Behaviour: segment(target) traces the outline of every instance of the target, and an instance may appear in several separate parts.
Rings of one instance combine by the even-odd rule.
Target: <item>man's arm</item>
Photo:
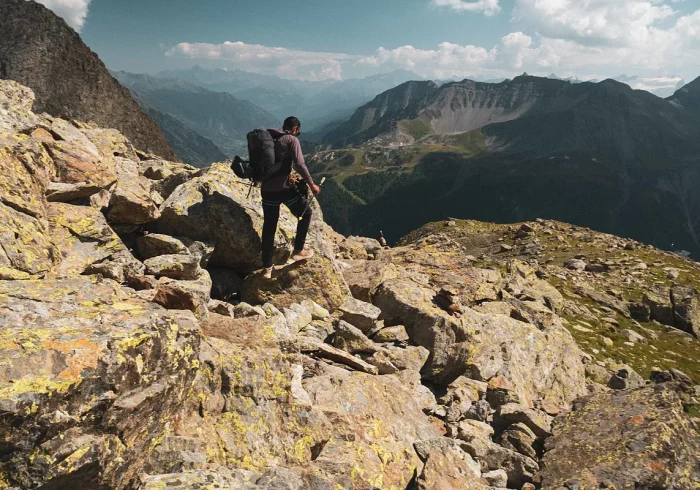
[[[296,168],[297,170],[310,187],[314,187],[315,185],[312,177],[306,166],[300,143],[296,137],[292,137],[292,152],[293,158],[296,164]]]

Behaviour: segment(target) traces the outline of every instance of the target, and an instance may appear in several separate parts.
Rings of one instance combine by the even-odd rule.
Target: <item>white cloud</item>
[[[42,4],[53,11],[57,15],[61,17],[72,27],[79,32],[82,28],[87,17],[89,5],[92,0],[37,0],[37,2]]]
[[[460,0],[433,0],[432,4],[438,7],[448,7],[457,11],[464,11],[482,13],[487,16],[493,16],[498,14],[502,10],[499,4],[499,0],[476,0],[472,1]]]
[[[269,74],[275,74],[283,78],[310,80],[342,79],[343,64],[360,57],[341,53],[333,53],[293,50],[280,47],[269,47],[260,45],[226,41],[222,44],[192,43],[180,43],[166,53],[169,56],[177,56],[198,59],[220,60],[233,63],[238,68],[258,73]]]
[[[513,15],[513,24],[521,29],[506,35],[493,46],[466,45],[444,42],[433,48],[424,48],[407,45],[396,47],[380,47],[372,55],[360,56],[337,53],[313,52],[246,44],[241,42],[218,44],[181,44],[170,50],[168,55],[221,60],[242,69],[289,78],[311,80],[336,79],[364,76],[400,68],[412,71],[426,78],[438,79],[468,77],[479,78],[509,78],[525,71],[542,76],[554,72],[561,76],[575,76],[582,79],[607,78],[627,73],[639,76],[628,83],[637,88],[650,89],[660,87],[672,88],[682,77],[689,81],[700,75],[697,71],[700,58],[700,10],[682,16],[671,8],[669,0],[517,0]]]
[[[517,0],[513,13],[513,19],[517,24],[524,25],[541,35],[550,38],[574,40],[585,45],[633,45],[647,42],[657,24],[673,16],[675,12],[673,8],[659,0]]]

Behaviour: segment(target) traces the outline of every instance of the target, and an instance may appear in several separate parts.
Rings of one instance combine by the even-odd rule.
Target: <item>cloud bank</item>
[[[74,29],[78,32],[80,32],[87,17],[89,5],[92,0],[37,0],[37,2],[42,4],[53,11],[57,15],[62,18]]]
[[[458,0],[433,0],[432,4],[437,7],[447,7],[457,11],[465,11],[469,12],[482,13],[487,16],[494,16],[501,12],[501,8],[499,4],[499,0],[478,0],[474,1]]]
[[[700,9],[683,16],[673,8],[678,2],[671,0],[516,0],[511,16],[512,32],[506,35],[494,46],[466,45],[444,42],[432,49],[422,49],[408,45],[390,48],[380,47],[373,53],[365,56],[296,50],[235,42],[219,44],[196,44],[182,43],[169,50],[168,55],[188,58],[220,60],[249,71],[305,80],[337,79],[364,76],[396,69],[410,70],[426,78],[439,79],[467,77],[494,78],[511,77],[524,71],[536,74],[556,73],[561,76],[577,76],[581,78],[607,78],[626,72],[640,75],[639,88],[677,83],[681,78],[668,78],[671,74],[694,79],[700,57]],[[500,7],[497,0],[432,0],[433,5],[484,14]]]

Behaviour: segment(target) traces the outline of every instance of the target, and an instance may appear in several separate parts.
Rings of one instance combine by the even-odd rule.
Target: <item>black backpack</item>
[[[270,177],[281,170],[282,166],[282,162],[277,162],[275,155],[275,143],[277,139],[272,136],[268,131],[260,129],[256,129],[247,134],[249,160],[245,161],[236,156],[231,166],[232,169],[238,177],[250,179],[256,183],[260,182]]]

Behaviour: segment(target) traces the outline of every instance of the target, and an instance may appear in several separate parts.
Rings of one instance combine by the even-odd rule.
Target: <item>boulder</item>
[[[521,488],[524,484],[532,481],[539,467],[536,461],[515,451],[503,447],[488,440],[475,438],[470,441],[462,443],[462,447],[475,459],[480,463],[482,473],[485,473],[501,469],[507,473],[508,488]]]
[[[132,224],[139,225],[147,223],[157,219],[160,215],[159,205],[162,203],[162,198],[151,190],[151,183],[146,177],[137,176],[121,178],[113,190],[111,194],[107,215],[110,222],[120,224]]]
[[[375,324],[381,314],[381,310],[372,304],[361,301],[349,296],[344,303],[338,308],[342,315],[342,319],[361,330],[364,333],[368,333],[374,328]]]
[[[133,257],[119,237],[109,226],[102,213],[92,207],[71,205],[62,203],[51,203],[49,207],[50,219],[53,231],[53,242],[57,245],[60,261],[54,271],[60,276],[74,276],[82,274],[100,274],[121,283],[131,278],[144,275],[144,265]]]
[[[180,254],[188,254],[189,250],[182,240],[171,236],[153,233],[149,233],[138,237],[136,241],[139,256],[144,260],[161,255]]]
[[[335,329],[335,334],[332,342],[334,346],[352,354],[363,353],[373,353],[381,349],[378,345],[364,335],[361,330],[340,319]]]
[[[455,438],[469,442],[476,438],[486,440],[491,440],[491,438],[494,434],[494,430],[490,425],[486,423],[468,419],[469,420],[462,420],[458,425],[458,431]]]
[[[3,482],[11,487],[44,488],[128,488],[137,480],[152,449],[154,437],[159,437],[189,391],[195,374],[193,367],[200,340],[198,324],[190,312],[170,312],[133,296],[113,282],[95,283],[84,277],[58,280],[0,282],[0,356],[3,360],[0,370],[0,409],[3,413],[0,428],[6,448],[2,464]]]
[[[693,488],[700,479],[700,439],[683,407],[673,382],[631,390],[593,395],[576,402],[572,411],[556,418],[554,424],[554,436],[546,441],[541,479],[542,489],[569,488],[576,482],[587,487],[685,489]]]
[[[480,479],[481,475],[479,465],[475,463],[471,456],[455,445],[444,445],[426,450],[424,466],[416,481],[416,489],[421,490],[460,490],[465,488],[477,490],[486,490],[490,487]]]
[[[405,328],[403,325],[398,325],[391,327],[385,327],[375,334],[372,338],[375,342],[386,343],[404,343],[408,342],[409,338]]]
[[[186,254],[177,254],[161,255],[145,260],[144,264],[148,273],[157,276],[165,276],[173,279],[194,280],[198,278],[202,272],[199,265],[200,259],[188,253]]]
[[[543,439],[551,435],[551,425],[554,418],[543,412],[522,406],[516,403],[510,403],[500,407],[497,414],[500,422],[506,425],[521,423],[533,431],[536,436]]]
[[[0,248],[0,266],[7,276],[27,274],[35,275],[47,272],[52,268],[57,258],[57,251],[52,242],[48,219],[48,211],[44,192],[49,182],[55,178],[55,167],[45,148],[37,140],[0,133],[0,240],[2,244]],[[13,119],[14,106],[9,106],[6,113],[0,114],[0,124],[14,128],[19,122]],[[0,93],[0,101],[7,97],[4,88]],[[8,83],[0,81],[5,89]],[[22,93],[17,85],[18,94]],[[17,109],[21,115],[23,109]]]
[[[341,306],[350,293],[341,275],[337,273],[334,262],[326,258],[316,256],[304,262],[298,262],[273,271],[272,279],[266,279],[261,271],[251,274],[244,280],[241,290],[241,299],[252,304],[263,304],[269,302],[280,308],[287,307],[305,300],[310,299],[326,309],[334,310]]]
[[[166,277],[161,277],[158,282],[152,301],[168,309],[183,310],[193,311],[198,318],[206,318],[208,311],[208,306],[210,299],[211,283],[211,279],[206,271],[202,271],[196,280],[176,280]]]
[[[608,387],[617,390],[626,390],[640,387],[644,385],[644,381],[642,377],[636,373],[633,369],[628,366],[617,366],[614,373],[608,381]]]
[[[92,184],[102,188],[107,188],[117,180],[116,162],[112,155],[103,155],[97,147],[77,125],[61,119],[52,119],[48,128],[49,132],[40,133],[35,131],[34,136],[43,143],[55,165],[57,170],[56,181],[69,184]]]
[[[673,326],[675,321],[674,317],[673,306],[671,302],[671,295],[669,287],[660,284],[656,284],[647,290],[643,298],[643,303],[647,305],[650,309],[650,318],[659,322],[665,325]]]
[[[191,239],[215,244],[211,265],[232,268],[240,272],[249,272],[260,267],[261,240],[260,236],[263,220],[261,200],[257,191],[248,198],[249,186],[235,176],[228,165],[216,163],[209,168],[199,171],[195,177],[177,187],[161,207],[162,216],[150,226],[151,231],[173,236],[184,236]],[[290,257],[298,221],[283,205],[275,239],[275,263],[282,264]],[[307,245],[316,251],[317,256],[309,260],[310,264],[323,260],[332,261],[334,257],[333,247],[327,240],[320,224],[320,209],[314,206],[314,215]]]
[[[48,202],[68,202],[88,198],[104,189],[97,185],[90,183],[85,183],[73,184],[57,182],[50,182],[46,190],[46,197]]]
[[[675,327],[690,333],[700,338],[700,294],[696,288],[674,285],[671,289],[671,298],[675,323]]]
[[[535,433],[526,425],[522,423],[517,423],[508,427],[499,437],[498,442],[504,447],[515,451],[536,461],[538,458],[537,453],[533,447],[537,439]]]
[[[393,376],[371,376],[361,373],[333,370],[327,374],[308,378],[303,381],[303,386],[310,396],[313,406],[325,413],[332,425],[332,437],[320,451],[314,462],[320,467],[333,468],[339,475],[346,475],[352,477],[352,483],[347,487],[368,488],[379,486],[386,488],[406,488],[416,472],[422,468],[422,462],[413,449],[414,443],[440,437],[438,429],[423,413],[416,400],[415,393]]]
[[[382,311],[382,316],[388,325],[403,324],[412,342],[430,350],[430,356],[422,372],[426,379],[445,385],[467,372],[471,378],[487,381],[496,376],[503,376],[511,381],[521,403],[529,407],[551,409],[566,409],[572,400],[586,393],[583,354],[569,333],[562,327],[555,325],[542,332],[534,326],[499,315],[484,315],[467,308],[459,319],[454,317],[433,305],[434,292],[409,280],[397,279],[384,282],[375,293],[374,302]]]

